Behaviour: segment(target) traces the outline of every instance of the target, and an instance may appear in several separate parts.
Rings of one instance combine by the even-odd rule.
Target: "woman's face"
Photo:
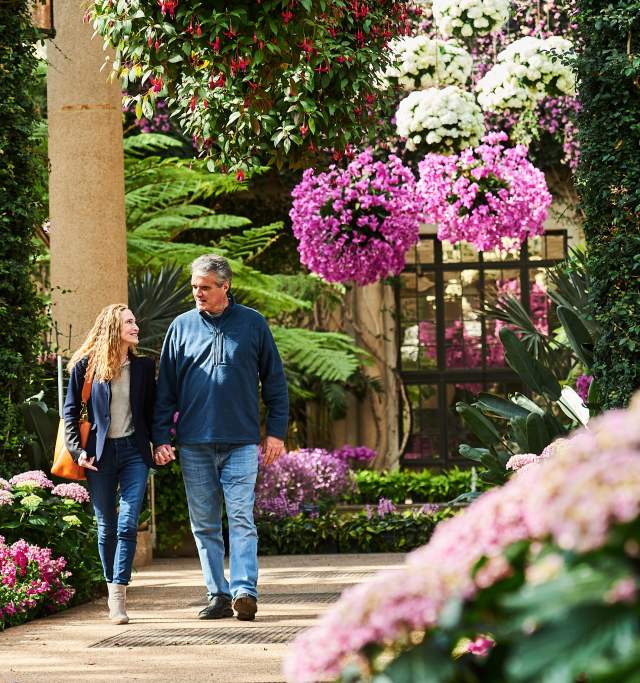
[[[121,338],[124,343],[130,345],[137,345],[139,340],[138,337],[139,329],[136,323],[135,317],[130,309],[126,309],[121,312],[122,327],[121,334]]]

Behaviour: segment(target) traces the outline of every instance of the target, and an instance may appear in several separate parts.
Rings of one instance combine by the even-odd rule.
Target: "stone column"
[[[118,82],[108,82],[109,69],[103,67],[105,56],[100,37],[92,38],[92,25],[83,22],[83,7],[80,0],[55,0],[56,38],[48,44],[48,115],[49,129],[51,249],[51,282],[53,293],[53,317],[59,331],[61,350],[77,348],[100,310],[107,304],[127,301],[127,275],[121,101],[120,88]]]

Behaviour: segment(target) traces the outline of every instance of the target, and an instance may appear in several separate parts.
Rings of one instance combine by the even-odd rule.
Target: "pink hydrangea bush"
[[[66,582],[71,573],[65,570],[66,562],[63,557],[54,558],[50,549],[29,544],[23,540],[19,540],[10,545],[6,544],[4,536],[0,536],[0,630],[12,625],[20,624],[40,614],[54,612],[66,606],[76,591]]]
[[[29,487],[47,489],[54,489],[54,484],[42,470],[34,470],[17,474],[10,479],[8,483],[13,487]]]
[[[581,561],[578,570],[596,572],[603,589],[597,596],[599,606],[637,599],[639,545],[637,539],[640,510],[640,395],[636,395],[629,410],[612,411],[590,422],[590,426],[574,433],[542,465],[521,469],[502,487],[489,490],[461,514],[439,524],[428,544],[410,553],[402,570],[382,572],[368,581],[345,591],[339,601],[310,629],[297,637],[283,665],[288,682],[301,683],[337,678],[347,662],[357,665],[366,673],[376,669],[371,653],[388,652],[393,659],[422,633],[426,636],[422,648],[428,648],[430,631],[443,628],[438,620],[452,600],[462,601],[464,617],[490,588],[495,591],[499,584],[508,596],[518,578],[523,591],[531,591]],[[514,658],[524,639],[532,637],[518,628],[511,635],[517,645],[508,653]],[[495,607],[495,600],[481,603],[482,619]],[[606,568],[615,560],[616,571],[599,571],[601,561]],[[577,627],[574,621],[565,630],[569,633]],[[495,661],[490,652],[486,658],[488,664]],[[588,595],[587,608],[596,599]],[[565,582],[570,587],[576,579],[572,577]],[[579,664],[593,660],[587,655]],[[491,618],[500,619],[499,609]],[[505,680],[501,676],[485,680]]]
[[[474,149],[469,148],[456,155],[429,154],[419,165],[420,177],[417,188],[424,202],[425,219],[438,224],[438,238],[454,243],[466,241],[482,251],[509,248],[520,244],[530,237],[543,234],[543,227],[552,199],[543,174],[528,161],[526,148],[520,145],[510,148],[504,146],[508,136],[503,133],[490,133],[484,137],[481,145]]]
[[[64,483],[56,486],[52,489],[51,494],[57,496],[69,499],[81,504],[89,503],[90,497],[88,490],[82,485],[74,483]]]
[[[412,172],[394,155],[390,155],[387,162],[375,161],[371,150],[360,153],[344,170],[333,165],[324,173],[317,173],[312,169],[306,169],[301,182],[292,191],[293,203],[290,213],[294,235],[298,240],[300,257],[303,264],[329,282],[353,282],[359,285],[370,284],[391,275],[396,275],[404,268],[406,251],[418,241],[421,218],[420,201],[415,191],[416,183]]]

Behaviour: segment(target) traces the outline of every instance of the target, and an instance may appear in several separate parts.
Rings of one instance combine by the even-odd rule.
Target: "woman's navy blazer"
[[[84,449],[89,457],[95,456],[98,462],[101,458],[110,425],[111,382],[93,382],[88,408],[88,418],[92,426],[86,447],[82,449],[80,441],[79,421],[82,401],[81,397],[88,359],[84,357],[72,369],[63,411],[65,424],[65,445],[76,462]],[[151,446],[151,429],[155,396],[155,362],[152,358],[130,355],[130,401],[136,440],[140,452],[147,464],[152,467]]]

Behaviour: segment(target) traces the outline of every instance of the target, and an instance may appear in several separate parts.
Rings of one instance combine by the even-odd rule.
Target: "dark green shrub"
[[[451,508],[428,514],[411,512],[389,513],[381,517],[374,513],[370,515],[363,511],[354,515],[329,513],[315,517],[303,515],[285,518],[262,517],[257,520],[260,555],[324,553],[406,552],[427,543],[438,521],[452,515]]]
[[[454,467],[438,474],[430,470],[416,471],[408,471],[378,472],[370,470],[364,470],[356,472],[357,490],[346,496],[344,502],[354,504],[377,504],[380,498],[386,498],[397,504],[404,503],[408,498],[415,502],[425,502],[433,503],[450,501],[462,494],[471,490],[472,480],[472,472]]]
[[[607,0],[579,0],[577,16],[583,47],[577,61],[579,92],[582,109],[578,119],[581,160],[577,176],[577,186],[580,195],[589,254],[588,267],[591,284],[590,297],[595,319],[602,331],[595,346],[592,371],[600,390],[603,408],[625,405],[640,383],[640,90],[640,9],[637,0],[622,0],[612,3]]]
[[[0,115],[0,327],[0,385],[2,389],[0,400],[0,471],[7,473],[19,470],[10,464],[17,460],[17,453],[26,435],[18,407],[28,395],[40,345],[40,338],[43,327],[43,303],[36,291],[31,275],[35,251],[34,229],[38,220],[38,193],[35,188],[39,181],[36,144],[32,136],[38,116],[32,92],[37,64],[33,47],[37,37],[30,20],[30,4],[25,0],[0,4]]]

